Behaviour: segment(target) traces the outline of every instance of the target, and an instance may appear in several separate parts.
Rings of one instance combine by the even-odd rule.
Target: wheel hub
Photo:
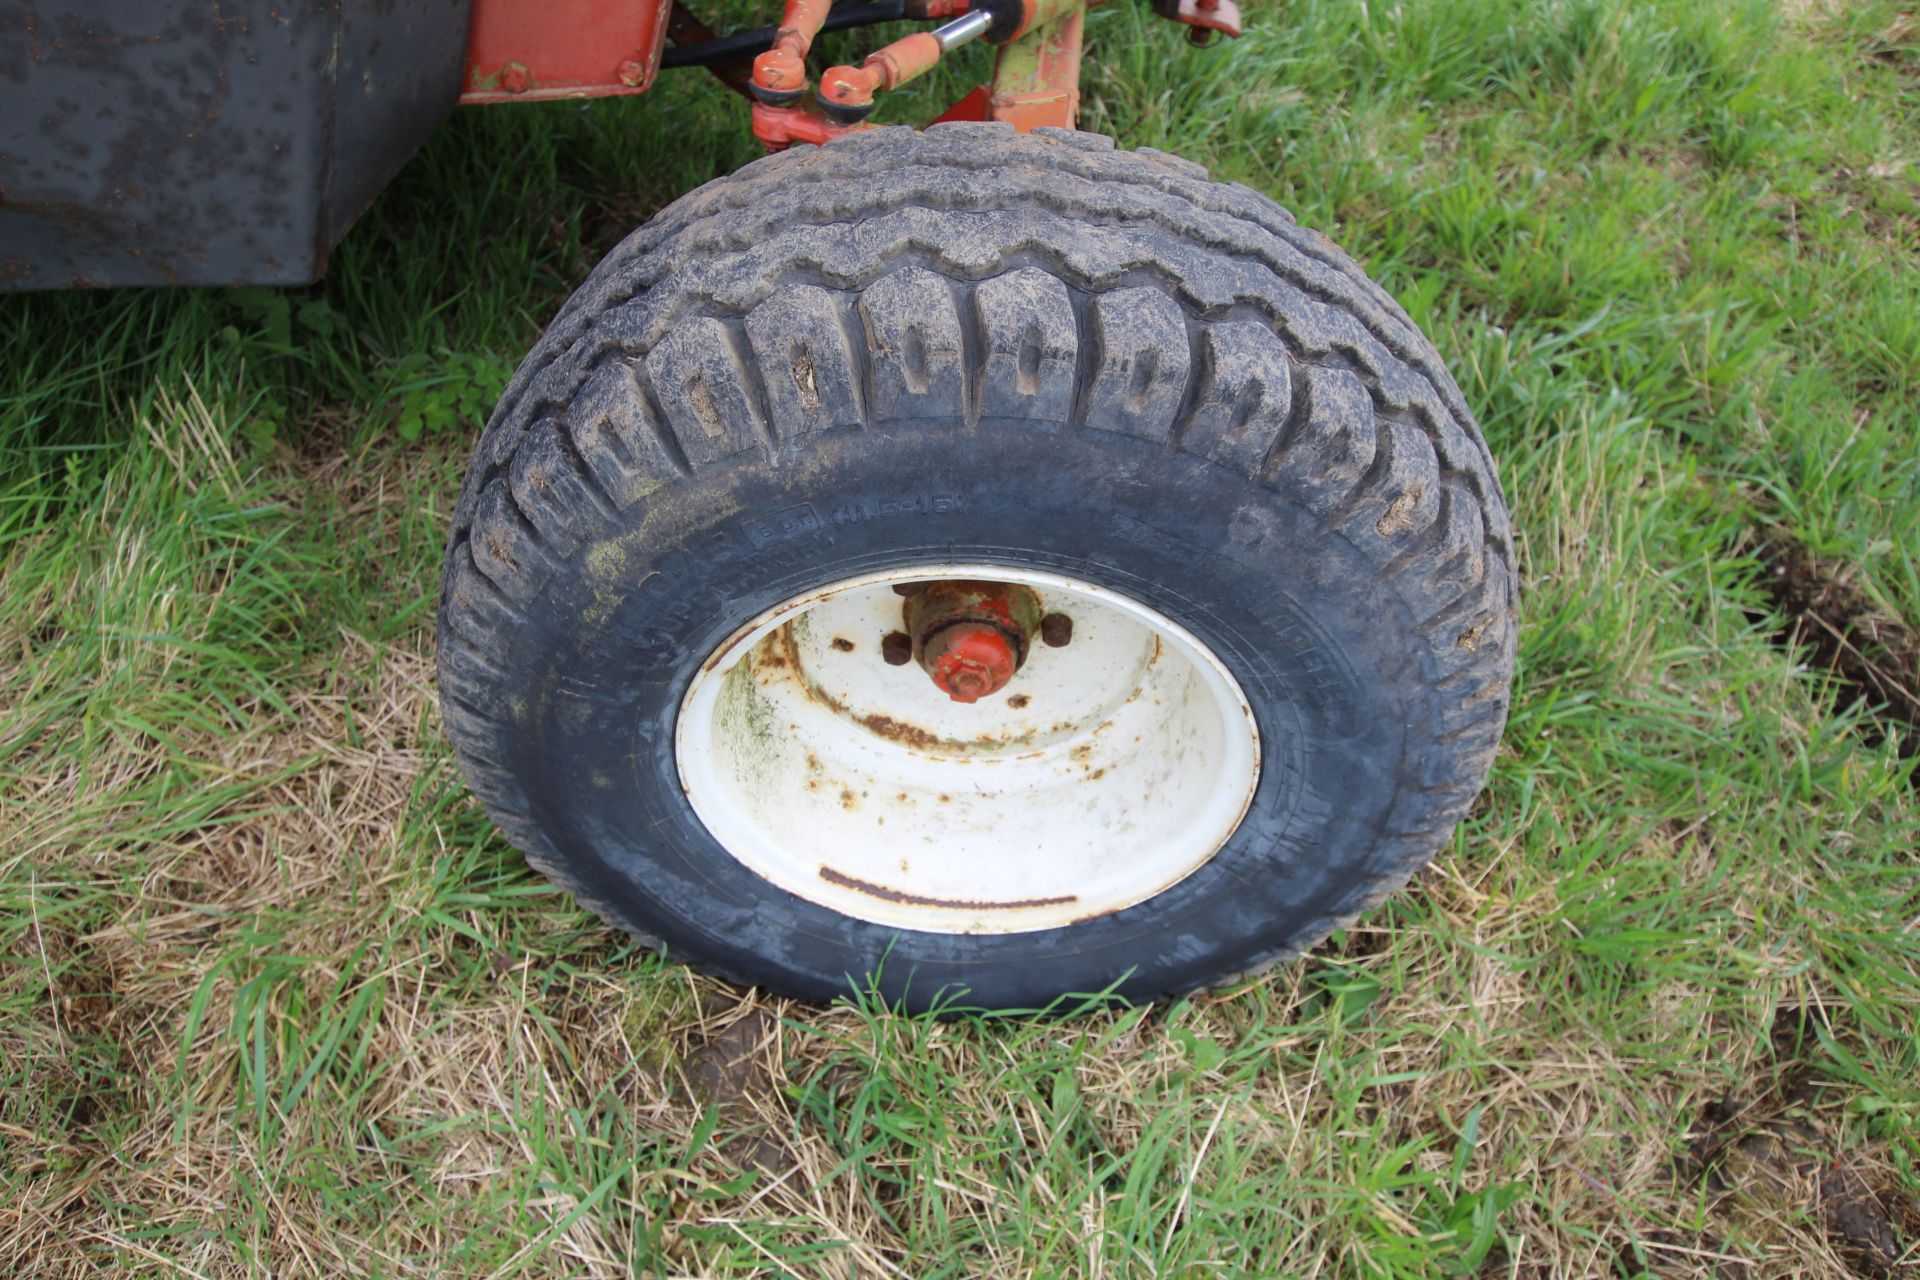
[[[1004,632],[993,626],[974,623],[959,623],[940,630],[925,647],[921,663],[929,672],[935,685],[957,702],[970,704],[1000,691],[1012,680],[1018,665],[1018,656]]]
[[[972,703],[1003,690],[1024,662],[1042,614],[1038,596],[1030,588],[1011,582],[944,579],[906,584],[894,590],[907,598],[903,607],[904,626],[918,660],[940,690],[957,702]]]

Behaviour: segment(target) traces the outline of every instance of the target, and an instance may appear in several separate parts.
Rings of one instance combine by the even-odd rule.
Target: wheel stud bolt
[[[498,75],[498,86],[500,90],[508,93],[517,94],[526,92],[532,86],[532,76],[526,65],[518,61],[512,61],[503,66]]]
[[[901,666],[908,664],[912,659],[912,640],[905,632],[893,631],[884,636],[881,646],[882,656],[888,665]]]
[[[1065,647],[1072,640],[1073,622],[1070,616],[1060,613],[1049,613],[1042,618],[1040,626],[1042,639],[1047,646],[1055,648]]]

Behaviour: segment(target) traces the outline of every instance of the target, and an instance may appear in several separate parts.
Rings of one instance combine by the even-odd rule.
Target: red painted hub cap
[[[1016,672],[1018,661],[1012,642],[1001,630],[988,624],[959,623],[941,630],[927,644],[924,664],[936,685],[957,702],[972,703],[1005,687]]]

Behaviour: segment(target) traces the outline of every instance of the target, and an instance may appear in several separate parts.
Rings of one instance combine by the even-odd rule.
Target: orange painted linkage
[[[938,63],[943,51],[941,44],[931,33],[917,31],[870,54],[859,67],[836,66],[822,73],[819,96],[831,107],[846,111],[872,108],[876,91],[890,90],[930,70]]]
[[[832,0],[788,0],[781,27],[777,31],[772,47],[754,59],[752,84],[762,98],[780,102],[795,101],[807,88],[806,58],[832,7]]]
[[[769,92],[757,74],[754,91],[759,103],[770,110],[755,110],[755,132],[770,149],[780,150],[794,141],[812,140],[817,135],[833,136],[863,122],[874,109],[876,91],[897,87],[936,66],[944,52],[990,33],[996,19],[990,11],[975,11],[961,0],[920,0],[908,9],[932,12],[966,8],[970,11],[931,32],[918,32],[890,44],[868,56],[860,67],[835,66],[823,73],[817,98],[810,102],[800,101],[800,92]]]
[[[802,101],[806,91],[805,55],[826,13],[823,0],[789,0],[786,20],[772,49],[755,61],[754,131],[770,149],[779,150],[798,142],[818,143],[860,127],[873,109],[877,92],[894,89],[935,67],[945,52],[981,36],[1001,44],[992,88],[971,94],[944,118],[980,118],[1008,122],[1023,131],[1049,126],[1073,128],[1077,120],[1085,8],[1100,0],[1018,0],[1011,10],[1004,2],[986,6],[975,0],[919,0],[908,7],[933,17],[938,12],[967,14],[935,31],[915,33],[871,53],[860,66],[835,66],[822,73],[817,100]]]

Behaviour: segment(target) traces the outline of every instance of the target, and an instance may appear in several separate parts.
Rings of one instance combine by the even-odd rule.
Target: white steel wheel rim
[[[920,566],[852,578],[798,595],[748,623],[704,659],[682,702],[674,738],[680,784],[697,816],[728,855],[783,890],[847,916],[906,929],[953,934],[1015,933],[1059,927],[1135,906],[1184,880],[1223,848],[1247,812],[1259,775],[1260,743],[1252,711],[1229,670],[1193,634],[1156,611],[1119,593],[1063,575],[991,565]],[[888,666],[881,657],[882,637],[902,628],[901,598],[892,585],[936,578],[1013,582],[1036,590],[1046,608],[1073,618],[1072,642],[1056,650],[1034,638],[1027,660],[1004,691],[970,705],[951,701],[918,665]]]

